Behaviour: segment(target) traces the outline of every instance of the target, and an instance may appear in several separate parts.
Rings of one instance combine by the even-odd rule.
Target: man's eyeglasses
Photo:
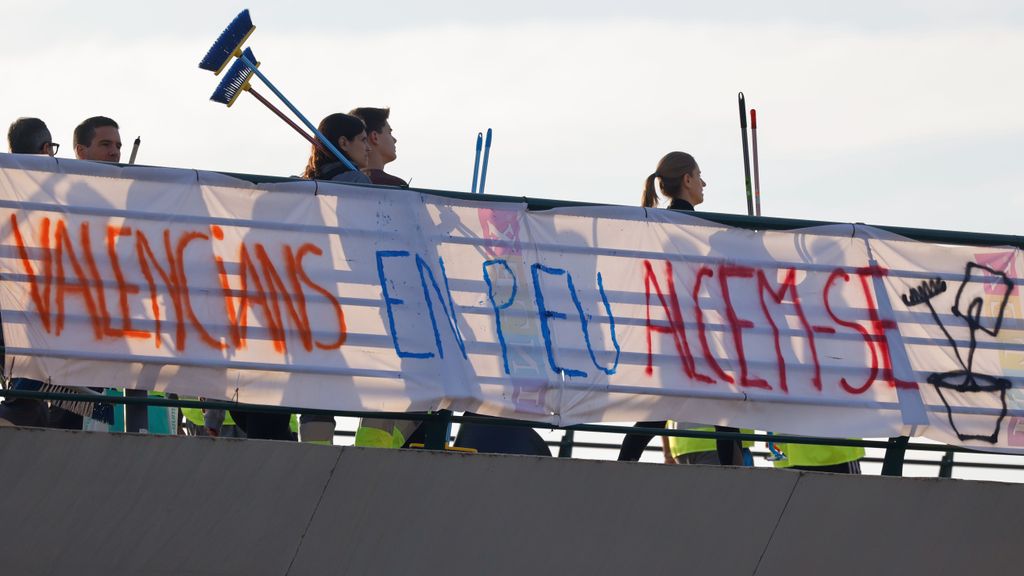
[[[51,156],[55,156],[59,150],[60,144],[53,142],[47,142],[43,144],[41,151],[50,155]]]

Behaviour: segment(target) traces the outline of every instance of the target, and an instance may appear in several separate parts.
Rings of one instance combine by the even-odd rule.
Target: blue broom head
[[[240,54],[242,46],[255,29],[248,10],[246,9],[239,13],[221,34],[199,64],[199,68],[212,71],[218,75],[223,71],[232,56]]]
[[[242,92],[248,88],[253,71],[243,60],[237,58],[222,79],[210,99],[215,102],[221,103],[230,107]],[[251,49],[247,48],[242,53],[249,61],[258,66],[257,62]]]

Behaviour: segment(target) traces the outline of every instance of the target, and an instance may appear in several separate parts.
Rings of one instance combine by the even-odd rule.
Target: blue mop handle
[[[358,168],[339,151],[333,143],[332,143],[307,120],[276,88],[258,69],[255,64],[242,54],[237,57],[244,62],[254,73],[318,138],[349,170],[358,171]]]
[[[492,129],[488,127],[486,134],[481,172],[479,193],[483,194],[486,180],[488,166],[489,154],[491,146],[492,134]]]
[[[481,154],[482,148],[483,134],[478,132],[476,143],[476,147],[472,182],[471,193],[477,193],[477,186]]]

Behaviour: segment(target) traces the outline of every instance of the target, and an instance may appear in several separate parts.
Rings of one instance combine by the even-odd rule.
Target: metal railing
[[[575,432],[588,432],[608,434],[649,434],[653,436],[672,436],[694,438],[840,446],[853,446],[885,451],[884,458],[866,457],[864,462],[882,462],[881,475],[902,477],[904,465],[926,465],[938,467],[938,477],[951,478],[954,466],[986,469],[1024,471],[1024,463],[989,463],[955,462],[955,454],[971,454],[980,452],[966,448],[937,444],[910,442],[908,437],[898,437],[885,440],[871,440],[731,432],[711,432],[597,424],[581,424],[565,427],[554,424],[467,414],[455,414],[445,410],[425,413],[366,412],[314,409],[248,404],[226,401],[185,399],[170,397],[138,396],[90,396],[21,390],[0,389],[0,396],[8,398],[24,398],[48,401],[87,401],[130,406],[153,406],[185,408],[233,410],[273,414],[302,414],[357,418],[367,417],[422,421],[424,429],[424,449],[443,450],[454,440],[451,434],[451,424],[475,424],[565,431],[560,441],[547,441],[549,447],[558,447],[558,457],[571,458],[576,448],[618,451],[618,444],[599,442],[580,442],[575,440]],[[943,454],[940,460],[907,459],[905,453],[909,450]],[[354,436],[354,431],[335,431],[336,436]],[[661,447],[646,450],[661,452]],[[1004,455],[1015,459],[1018,455]],[[755,452],[756,457],[765,453]]]

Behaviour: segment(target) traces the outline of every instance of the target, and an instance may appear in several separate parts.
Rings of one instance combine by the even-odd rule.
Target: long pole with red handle
[[[756,109],[750,109],[751,125],[751,136],[752,152],[753,172],[755,207],[755,212],[757,216],[761,216],[759,177],[758,152],[757,139],[757,132]]]

